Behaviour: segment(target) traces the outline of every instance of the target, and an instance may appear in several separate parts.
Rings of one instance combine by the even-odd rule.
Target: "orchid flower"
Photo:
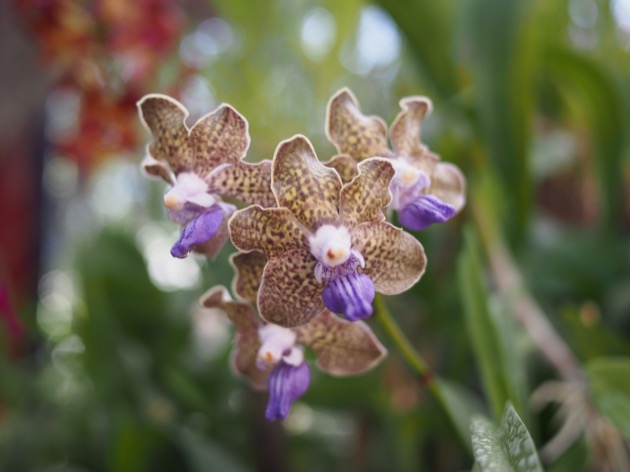
[[[270,188],[270,160],[252,164],[242,161],[250,144],[247,120],[229,105],[224,104],[201,118],[189,129],[185,122],[189,112],[179,102],[165,95],[151,94],[138,101],[138,107],[141,121],[153,138],[147,149],[147,155],[142,165],[147,174],[163,179],[173,187],[164,195],[164,203],[172,220],[182,225],[180,237],[170,251],[174,257],[184,258],[193,249],[213,257],[219,252],[228,238],[227,221],[237,207],[222,201],[221,196],[233,197],[247,203],[257,203],[264,206],[275,204]]]
[[[350,322],[372,315],[372,302],[376,291],[386,294],[399,294],[419,280],[425,269],[426,261],[423,248],[415,238],[386,222],[382,210],[392,198],[388,188],[394,173],[391,163],[384,159],[369,159],[359,164],[357,177],[343,186],[337,171],[321,164],[307,138],[298,135],[281,143],[276,150],[272,165],[272,188],[278,208],[264,208],[254,205],[234,213],[229,222],[230,236],[235,247],[244,252],[259,251],[266,260],[257,296],[258,309],[265,321],[287,327],[295,327],[308,322],[326,307],[333,312],[343,314]]]
[[[386,355],[386,350],[376,338],[368,326],[362,322],[352,323],[339,318],[327,310],[321,312],[306,324],[292,329],[261,321],[250,303],[233,301],[224,287],[219,286],[211,289],[201,298],[201,305],[207,308],[217,308],[224,312],[236,327],[237,336],[232,358],[233,367],[237,373],[246,377],[254,388],[261,390],[267,388],[269,392],[269,400],[265,415],[268,421],[284,420],[288,415],[294,402],[307,391],[311,380],[310,368],[304,356],[304,347],[310,347],[315,354],[317,367],[322,371],[335,376],[355,375],[366,372],[377,365]]]
[[[446,221],[462,209],[465,203],[465,179],[457,166],[439,161],[439,157],[431,152],[420,142],[419,135],[422,122],[432,109],[432,103],[428,98],[419,96],[407,97],[400,100],[401,111],[392,124],[389,131],[392,150],[388,147],[387,126],[379,116],[365,116],[361,111],[358,101],[349,89],[343,88],[330,99],[327,109],[326,129],[328,138],[336,147],[339,153],[327,164],[336,169],[346,181],[356,175],[356,164],[368,158],[377,156],[389,159],[394,167],[395,174],[390,187],[393,197],[389,206],[398,212],[398,219],[405,228],[412,230],[422,230],[434,223]]]

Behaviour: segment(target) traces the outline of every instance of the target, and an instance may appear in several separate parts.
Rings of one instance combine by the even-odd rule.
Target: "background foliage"
[[[453,221],[417,234],[429,258],[428,272],[410,292],[384,301],[438,380],[438,396],[406,364],[378,324],[371,323],[390,350],[389,360],[368,375],[342,380],[316,373],[309,391],[283,426],[263,422],[265,400],[229,371],[230,329],[218,315],[198,311],[195,300],[206,288],[232,279],[225,249],[217,261],[171,259],[167,248],[178,232],[161,210],[162,185],[142,180],[138,168],[145,136],[136,121],[124,121],[135,137],[113,153],[81,140],[80,157],[53,139],[63,120],[78,119],[65,95],[60,95],[60,65],[48,66],[45,149],[41,150],[43,210],[31,212],[43,229],[38,235],[43,252],[37,292],[14,298],[26,335],[18,346],[4,307],[5,349],[0,362],[0,466],[1,470],[78,471],[420,470],[491,470],[492,462],[514,470],[541,470],[534,448],[547,471],[627,470],[630,415],[630,211],[628,146],[630,71],[630,5],[625,0],[512,0],[431,1],[217,0],[176,5],[181,34],[134,90],[176,93],[196,117],[227,101],[248,117],[252,139],[249,160],[270,158],[278,142],[300,132],[310,137],[323,160],[335,151],[323,134],[327,98],[343,85],[351,86],[365,111],[392,120],[402,96],[425,94],[434,100],[434,112],[424,125],[422,139],[445,160],[461,166],[469,181],[467,209]],[[135,114],[133,100],[114,100],[123,115]],[[108,80],[104,86],[118,98],[122,81]],[[41,137],[43,130],[29,126],[28,134]],[[29,31],[23,12],[15,18]]]

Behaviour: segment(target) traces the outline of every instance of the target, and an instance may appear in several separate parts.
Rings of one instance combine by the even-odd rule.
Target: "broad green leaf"
[[[585,366],[591,394],[600,412],[613,423],[626,438],[630,440],[630,357],[621,357],[615,358],[610,357],[593,360]]]
[[[533,472],[542,471],[534,443],[528,431],[512,406],[508,402],[500,426],[496,427],[490,420],[482,416],[477,416],[472,419],[471,426],[473,450],[476,462],[475,467],[482,472]]]

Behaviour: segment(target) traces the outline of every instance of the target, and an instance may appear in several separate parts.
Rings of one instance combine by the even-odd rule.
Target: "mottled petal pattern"
[[[257,366],[257,355],[261,344],[259,339],[258,330],[262,324],[251,305],[241,302],[232,301],[226,289],[220,285],[212,288],[202,296],[200,302],[203,307],[221,309],[236,327],[237,335],[236,344],[233,354],[232,360],[235,371],[249,380],[254,388],[262,390],[266,388],[270,369],[260,370]]]
[[[267,321],[286,327],[293,327],[301,325],[307,322],[321,311],[324,307],[321,295],[324,287],[317,282],[314,275],[314,269],[317,261],[307,249],[294,249],[284,253],[280,257],[270,260],[265,267],[262,281],[258,294],[258,305],[261,316]]]
[[[262,277],[264,268],[268,260],[263,253],[258,251],[253,251],[248,253],[239,253],[232,255],[230,260],[235,270],[235,276],[233,284],[233,290],[236,295],[248,301],[255,302]]]
[[[278,256],[290,249],[306,247],[307,243],[305,230],[289,210],[282,208],[264,208],[255,205],[235,212],[229,222],[230,236],[235,247],[246,252],[257,250],[262,252],[269,258]]]
[[[367,221],[382,221],[386,219],[382,209],[391,202],[391,194],[389,190],[389,185],[394,175],[394,169],[388,159],[374,158],[359,163],[358,167],[360,174],[353,180],[342,188],[340,197],[339,210],[341,219],[348,227]]]
[[[276,150],[272,166],[272,188],[279,206],[289,209],[298,220],[311,231],[315,226],[338,220],[337,204],[341,187],[341,181],[336,171],[323,165],[318,159],[312,146],[308,139],[301,135],[297,135],[292,138],[281,143]]]
[[[387,145],[387,126],[380,117],[363,115],[361,111],[357,100],[349,89],[345,88],[337,92],[328,103],[326,129],[329,140],[336,146],[339,153],[349,155],[357,161],[361,161],[370,157],[386,157],[392,155]]]
[[[165,95],[155,94],[149,94],[138,102],[140,116],[145,128],[153,134],[153,141],[149,146],[149,154],[157,160],[168,162],[172,169],[176,174],[193,168],[194,162],[193,150],[189,143],[188,130],[184,122],[189,113],[179,102]]]
[[[333,375],[350,375],[363,373],[378,364],[388,353],[366,324],[360,321],[354,322],[345,321],[325,309],[308,323],[295,329],[298,336],[297,342],[311,347],[317,358],[317,366],[323,371]]]
[[[219,194],[225,196],[234,197],[247,204],[257,204],[265,208],[270,207],[276,207],[276,202],[275,197],[271,189],[271,161],[267,160],[256,164],[251,164],[240,161],[233,164],[223,164],[214,169],[205,179],[208,185],[210,192]]]
[[[414,237],[400,229],[386,222],[368,222],[357,226],[353,229],[352,238],[353,246],[365,258],[365,266],[364,271],[372,280],[377,291],[387,295],[394,295],[405,291],[418,281],[424,272],[426,264],[426,257],[422,246]]]
[[[393,150],[397,156],[412,157],[421,155],[427,150],[420,140],[420,131],[422,120],[431,113],[432,107],[431,100],[426,97],[407,97],[400,100],[400,105],[402,109],[392,124],[390,130],[390,138]]]
[[[335,169],[338,173],[341,179],[344,184],[349,182],[358,175],[357,163],[351,156],[347,155],[336,155],[328,161],[323,164],[326,166]]]
[[[438,163],[432,176],[432,181],[428,192],[434,195],[444,202],[454,207],[456,212],[460,211],[465,204],[466,200],[465,192],[466,190],[466,181],[460,169],[455,165],[448,163]]]
[[[141,167],[146,174],[150,177],[155,177],[160,178],[172,185],[174,185],[176,181],[174,175],[167,164],[162,161],[158,161],[149,154],[147,149],[147,154],[141,163]]]
[[[207,173],[220,164],[225,163],[237,163],[245,155],[250,143],[247,120],[230,105],[223,104],[214,111],[199,119],[190,132],[190,139],[195,157],[194,169],[200,176],[205,177]]]

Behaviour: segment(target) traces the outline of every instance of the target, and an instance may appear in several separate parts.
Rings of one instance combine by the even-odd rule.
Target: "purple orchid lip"
[[[283,420],[287,417],[291,410],[293,403],[307,391],[311,379],[310,369],[307,363],[303,362],[296,366],[281,361],[272,371],[269,377],[268,388],[269,386],[269,400],[264,417],[269,421]]]
[[[452,206],[443,202],[433,195],[421,195],[421,196],[405,206],[398,212],[398,218],[402,226],[410,230],[419,231],[424,229],[435,223],[441,223],[446,221],[455,215],[456,209]]]
[[[196,217],[183,227],[178,240],[171,248],[171,256],[179,258],[185,258],[193,248],[195,246],[206,242],[213,238],[217,233],[226,214],[219,205],[212,205],[207,211]]]
[[[368,317],[372,315],[373,311],[371,304],[375,296],[375,289],[372,280],[365,274],[355,272],[349,275],[339,277],[330,281],[322,293],[322,298],[326,307],[333,312],[342,314],[350,321],[357,321]]]

